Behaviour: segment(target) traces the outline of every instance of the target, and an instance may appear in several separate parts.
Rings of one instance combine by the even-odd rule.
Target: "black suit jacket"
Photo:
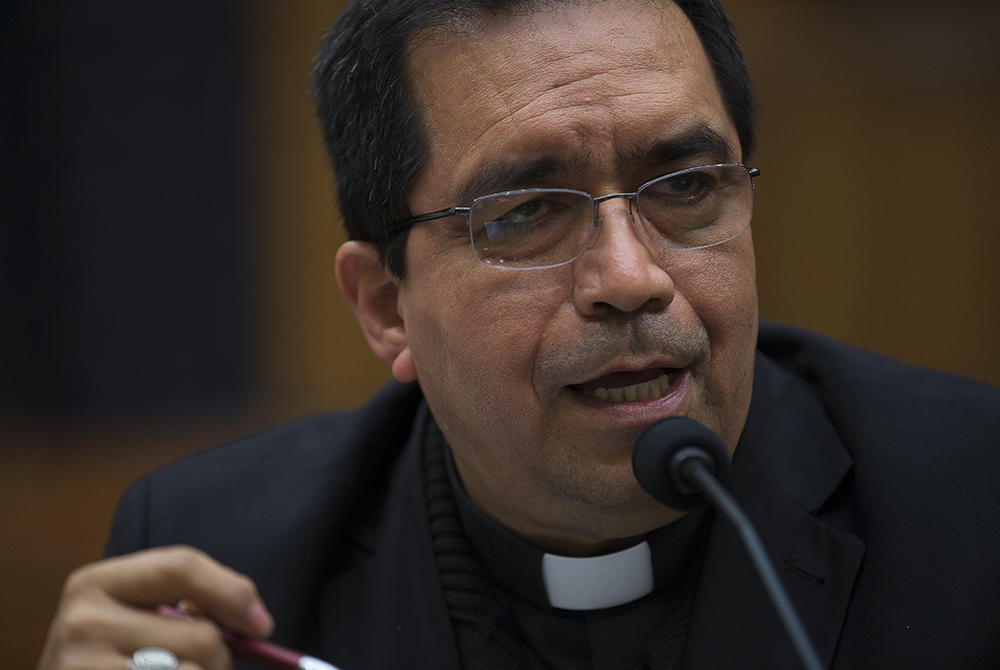
[[[1000,390],[968,380],[907,366],[792,328],[761,324],[750,414],[725,484],[751,517],[821,656],[833,668],[1000,668],[1000,447]],[[150,546],[184,543],[202,548],[225,563],[255,579],[278,624],[274,640],[327,659],[345,670],[461,669],[430,543],[416,423],[426,411],[418,386],[392,384],[360,410],[313,417],[195,455],[137,480],[126,492],[115,518],[107,553],[118,554]],[[733,668],[798,668],[797,660],[732,527],[717,519],[700,579],[684,665],[691,670]]]

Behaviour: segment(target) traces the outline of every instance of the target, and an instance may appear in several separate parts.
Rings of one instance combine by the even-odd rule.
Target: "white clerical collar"
[[[654,571],[651,545],[645,541],[624,551],[598,557],[578,558],[548,554],[498,525],[472,503],[461,484],[448,449],[445,459],[446,470],[457,507],[458,514],[467,536],[492,576],[500,586],[523,601],[542,608],[548,605],[554,608],[580,611],[604,609],[630,603],[651,593],[654,588]],[[674,568],[675,559],[688,555],[690,533],[683,530],[690,522],[675,523],[649,534],[648,539],[657,550],[657,573],[668,579],[675,574],[684,574]]]
[[[542,575],[551,607],[568,610],[594,610],[612,607],[632,602],[652,592],[654,587],[652,557],[649,545],[645,541],[633,547],[616,553],[601,556],[581,558],[544,554],[542,562]]]

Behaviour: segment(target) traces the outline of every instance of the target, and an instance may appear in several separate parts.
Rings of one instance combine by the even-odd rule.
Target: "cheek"
[[[475,412],[481,418],[499,413],[501,422],[511,420],[511,415],[523,415],[534,398],[532,375],[538,352],[550,342],[559,320],[556,313],[566,305],[566,289],[557,281],[540,281],[541,277],[489,268],[478,266],[464,273],[462,282],[448,281],[448,272],[436,272],[432,275],[411,277],[406,301],[407,333],[421,383],[428,395],[440,397],[438,409],[442,415],[452,414],[451,423],[459,421],[460,410],[472,407],[490,412]],[[438,286],[438,290],[425,290],[429,286]]]
[[[757,305],[755,263],[752,239],[749,229],[736,239],[716,247],[680,257],[674,267],[669,268],[678,292],[688,301],[714,340],[718,338],[727,340],[745,332],[747,325],[756,321]]]
[[[748,231],[736,240],[709,251],[701,261],[677,272],[676,283],[707,332],[711,346],[708,375],[704,382],[707,396],[704,400],[711,410],[716,429],[728,444],[735,446],[749,407],[758,318],[758,306],[755,278],[755,265],[752,240]]]
[[[724,339],[745,338],[747,327],[756,322],[757,310],[756,275],[752,239],[748,231],[728,245],[723,245],[704,266],[704,289],[700,290],[698,297],[705,313],[705,319],[711,323],[710,334]]]
[[[476,478],[484,477],[509,482],[526,481],[524,470],[531,460],[522,451],[526,445],[536,444],[554,413],[533,387],[533,374],[539,350],[560,342],[557,328],[559,312],[566,303],[565,288],[540,286],[537,277],[529,281],[524,273],[511,273],[483,267],[484,271],[500,275],[491,281],[456,286],[439,296],[430,296],[421,304],[413,303],[415,319],[406,322],[419,379],[432,412],[453,448],[463,474]],[[475,445],[491,445],[490,449],[476,449]]]

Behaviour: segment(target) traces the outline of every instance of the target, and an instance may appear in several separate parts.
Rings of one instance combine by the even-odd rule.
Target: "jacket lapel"
[[[858,538],[817,518],[816,513],[847,476],[853,464],[817,397],[805,383],[758,354],[750,414],[725,483],[754,524],[771,559],[823,662],[830,666],[856,576],[864,554],[865,544]],[[716,517],[700,582],[688,640],[684,667],[689,670],[737,668],[795,668],[802,667],[734,527],[727,519]]]
[[[385,506],[380,510],[372,510],[355,534],[356,548],[352,555],[325,586],[321,595],[319,624],[324,656],[346,670],[460,670],[457,649],[431,542],[422,463],[423,441],[428,411],[425,404],[418,413],[411,436],[390,478]],[[371,500],[380,500],[384,492],[372,491]]]

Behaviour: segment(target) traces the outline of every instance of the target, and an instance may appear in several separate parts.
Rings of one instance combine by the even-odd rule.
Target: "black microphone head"
[[[700,492],[684,480],[681,471],[681,464],[689,458],[695,458],[703,462],[707,470],[717,477],[721,477],[729,463],[729,455],[720,437],[704,425],[687,417],[674,416],[659,420],[646,427],[635,442],[632,455],[633,470],[640,485],[652,496],[667,506],[677,509],[692,509],[705,506],[708,502]]]

